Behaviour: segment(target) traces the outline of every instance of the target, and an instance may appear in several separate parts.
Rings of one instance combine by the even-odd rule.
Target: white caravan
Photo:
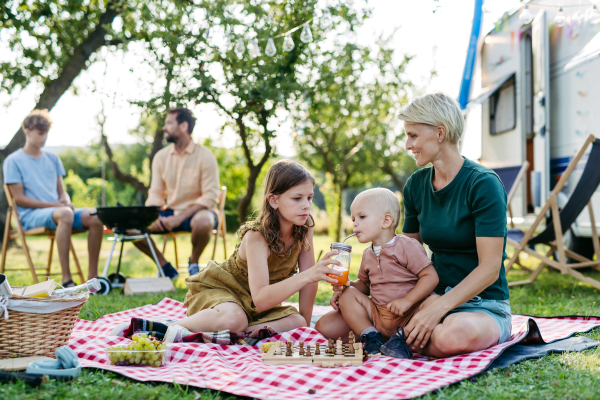
[[[527,5],[533,18],[530,23],[520,18],[523,6],[506,14],[504,21],[496,25],[495,29],[480,38],[470,100],[465,110],[468,122],[464,140],[473,140],[474,135],[481,135],[481,163],[491,168],[496,168],[522,165],[524,161],[529,161],[530,171],[513,199],[512,208],[516,221],[528,220],[527,216],[543,203],[559,177],[589,134],[600,138],[600,24],[591,22],[584,16],[592,10],[589,2],[564,0],[558,1],[544,0],[541,7],[532,2]],[[586,207],[572,227],[571,249],[587,256],[593,255],[590,218]],[[564,190],[563,202],[578,182],[587,159],[585,155]],[[592,199],[595,212],[596,224],[600,229],[600,193],[597,189]],[[560,9],[549,5],[562,5],[566,19],[564,26],[560,27],[553,21]]]

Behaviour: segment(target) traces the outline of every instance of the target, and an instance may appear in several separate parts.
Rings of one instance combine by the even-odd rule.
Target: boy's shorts
[[[396,333],[396,330],[398,326],[406,327],[410,320],[415,314],[422,302],[419,302],[411,308],[402,316],[398,316],[387,309],[387,305],[376,305],[371,298],[370,300],[371,304],[371,313],[373,321],[373,325],[382,335],[385,341],[389,340],[392,334]]]
[[[27,230],[42,227],[49,229],[56,230],[57,225],[52,216],[57,207],[51,207],[49,208],[45,208],[35,209],[29,212],[21,221],[23,230]],[[88,229],[83,227],[81,219],[82,213],[87,209],[83,208],[78,208],[74,210],[74,218],[72,226],[72,230],[79,230],[83,231]]]

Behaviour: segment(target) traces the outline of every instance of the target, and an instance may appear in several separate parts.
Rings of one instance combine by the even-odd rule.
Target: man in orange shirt
[[[199,144],[194,143],[191,136],[196,120],[191,111],[185,108],[177,108],[168,111],[163,130],[166,134],[166,140],[172,144],[158,151],[153,159],[152,170],[152,178],[146,206],[159,206],[163,210],[158,220],[150,229],[154,233],[178,231],[191,231],[192,253],[189,259],[188,270],[191,276],[199,272],[198,261],[210,239],[212,231],[217,227],[217,201],[219,190],[219,180],[217,160],[210,150]],[[153,242],[155,252],[166,276],[174,280],[178,277],[178,272],[164,257]],[[138,241],[134,244],[143,252],[152,258],[152,253],[146,241]]]

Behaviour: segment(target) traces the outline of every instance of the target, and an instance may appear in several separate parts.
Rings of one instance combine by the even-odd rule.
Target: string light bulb
[[[287,33],[285,36],[283,44],[283,50],[287,52],[289,52],[293,50],[295,46],[295,45],[290,33]]]
[[[587,21],[593,24],[596,24],[600,22],[600,11],[598,10],[596,5],[593,5],[587,12],[585,17]]]
[[[529,7],[527,3],[524,7],[524,8],[519,17],[520,22],[524,25],[530,24],[533,19],[533,16],[529,9]]]
[[[260,56],[260,48],[258,42],[259,41],[255,38],[249,43],[248,50],[249,54],[251,58],[255,58]]]
[[[313,39],[311,31],[308,23],[306,23],[303,27],[300,37],[300,40],[305,43],[308,43],[312,41]]]
[[[244,42],[242,38],[239,38],[236,43],[234,50],[239,59],[242,59],[245,49]]]
[[[327,29],[332,26],[332,16],[330,11],[327,7],[323,12],[323,14],[320,21],[322,29]]]
[[[277,51],[274,42],[272,38],[269,38],[267,44],[265,51],[265,54],[270,57],[273,57],[276,53]]]
[[[558,12],[554,19],[554,23],[556,27],[561,27],[565,26],[566,20],[565,14],[564,13],[562,7],[560,7]]]

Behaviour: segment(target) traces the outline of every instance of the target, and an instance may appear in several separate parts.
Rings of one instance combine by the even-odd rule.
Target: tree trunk
[[[241,224],[247,221],[250,205],[253,197],[256,190],[256,182],[259,174],[262,167],[254,166],[256,167],[250,168],[250,173],[247,180],[247,189],[245,195],[241,197],[238,203],[238,209],[239,219]]]
[[[47,83],[34,109],[46,109],[51,110],[55,105],[59,99],[68,89],[74,80],[86,67],[86,63],[92,54],[98,50],[105,42],[106,30],[103,26],[112,24],[114,18],[118,15],[119,11],[114,8],[114,4],[112,1],[107,4],[107,9],[100,18],[94,30],[85,40],[74,49],[73,54],[64,66],[59,76],[54,80]],[[6,147],[0,153],[0,165],[3,165],[4,159],[13,152],[24,146],[25,142],[25,135],[23,129],[19,128],[17,132]],[[3,190],[0,194],[0,238],[2,238],[4,230],[8,203]],[[3,175],[3,171],[0,170],[0,185],[4,184]]]

